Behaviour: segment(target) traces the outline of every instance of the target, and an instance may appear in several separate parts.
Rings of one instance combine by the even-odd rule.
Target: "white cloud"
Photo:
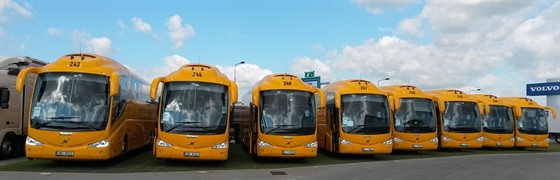
[[[179,55],[170,55],[172,56],[167,56],[162,59],[162,65],[154,68],[143,67],[133,68],[129,68],[131,69],[137,74],[147,81],[150,82],[155,78],[157,77],[166,76],[171,73],[177,70],[182,66],[186,64],[190,64],[191,61],[186,58]]]
[[[384,8],[385,9],[389,8],[392,9],[398,9],[398,10],[402,9],[411,4],[416,2],[413,0],[351,0],[355,3],[360,7],[364,8],[371,13],[376,14],[381,14],[385,12]]]
[[[92,46],[95,53],[103,56],[107,56],[112,54],[116,52],[116,51],[112,46],[112,42],[109,38],[105,37],[100,37],[102,38],[94,38],[90,40],[90,42]]]
[[[122,30],[126,29],[126,27],[125,23],[121,20],[120,19],[116,21],[117,24],[120,29]]]
[[[24,43],[20,43],[19,47],[18,45],[18,50],[23,51],[27,50],[26,49],[26,45]]]
[[[304,74],[304,72],[315,71],[315,76],[320,76],[322,77],[321,81],[329,81],[334,80],[334,78],[331,74],[331,68],[326,64],[320,60],[318,59],[312,59],[308,57],[299,57],[301,58],[296,58],[293,62],[291,66],[291,68],[294,74],[299,75]]]
[[[410,35],[414,37],[420,37],[423,35],[421,31],[420,30],[421,23],[419,19],[415,18],[405,18],[399,22],[398,30],[398,33],[403,34]]]
[[[184,44],[184,41],[195,35],[195,32],[191,24],[182,25],[182,19],[179,15],[175,15],[171,17],[170,17],[166,23],[167,27],[169,31],[168,34],[171,41],[173,41],[175,49],[182,48]]]
[[[29,18],[33,17],[33,16],[30,10],[31,8],[29,4],[27,3],[22,6],[16,2],[14,2],[11,0],[4,0],[0,1],[0,23],[2,24],[6,22],[11,21],[14,16],[20,16],[25,18]]]
[[[73,42],[73,47],[74,51],[79,52],[89,53],[93,53],[105,56],[107,56],[115,53],[116,51],[112,46],[112,41],[107,37],[92,38],[92,36],[88,33],[84,31],[73,30],[71,36],[71,38]]]
[[[236,82],[238,86],[239,96],[239,102],[244,94],[250,91],[256,83],[267,75],[273,74],[271,70],[267,69],[263,69],[255,64],[249,64],[247,63],[236,66],[235,74],[236,76]],[[225,66],[217,65],[216,67],[231,80],[234,80],[234,66]]]
[[[58,37],[62,36],[63,33],[61,29],[56,28],[52,27],[48,27],[50,28],[47,28],[47,34],[54,37]]]
[[[137,17],[133,17],[132,20],[133,24],[135,25],[135,29],[138,31],[148,35],[155,39],[158,39],[156,35],[152,32],[152,28],[151,25],[143,21],[141,18]]]

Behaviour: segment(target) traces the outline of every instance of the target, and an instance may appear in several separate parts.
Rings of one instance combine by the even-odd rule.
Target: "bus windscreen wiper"
[[[296,126],[294,125],[279,125],[274,128],[264,133],[268,134],[272,133],[272,132],[284,127]]]
[[[200,129],[204,131],[202,132],[211,132],[215,134],[218,134],[218,132],[216,132],[216,129],[211,129],[207,127],[203,126],[186,126],[184,127],[191,128]],[[194,130],[192,130],[185,130],[185,132],[190,132]]]
[[[184,121],[186,122],[176,122],[174,123],[179,123],[179,124],[172,127],[167,130],[166,132],[169,132],[179,127],[189,124],[202,123],[200,122],[190,122]]]
[[[58,121],[56,120],[66,119],[70,119],[79,118],[76,116],[56,116],[58,117],[52,117],[47,118],[45,119],[50,120],[45,122],[44,122],[35,127],[36,128],[38,129],[54,122],[60,122],[62,121]],[[56,126],[59,127],[63,127],[61,126]]]

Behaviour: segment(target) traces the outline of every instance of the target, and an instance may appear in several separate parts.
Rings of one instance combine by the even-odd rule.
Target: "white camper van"
[[[28,76],[26,80],[23,93],[17,93],[15,89],[16,79],[19,72],[26,67],[38,67],[46,65],[47,63],[36,59],[24,56],[0,56],[0,138],[1,142],[0,147],[0,159],[5,159],[19,154],[23,151],[24,141],[27,134],[27,128],[29,104],[31,98],[31,94],[36,76]]]

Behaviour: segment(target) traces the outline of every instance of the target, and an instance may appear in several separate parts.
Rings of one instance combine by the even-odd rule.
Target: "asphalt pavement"
[[[461,179],[470,180],[489,179],[496,180],[505,179],[556,180],[560,179],[560,152],[550,153],[510,154],[490,154],[432,158],[401,160],[346,164],[301,167],[278,169],[225,170],[213,171],[169,172],[129,173],[62,173],[40,172],[0,172],[2,179],[16,180],[21,179],[54,180],[75,179],[87,180],[112,179],[132,180],[197,179],[237,179],[241,180],[264,179],[294,180],[317,179],[325,180],[384,179],[411,179],[420,180],[443,179]]]

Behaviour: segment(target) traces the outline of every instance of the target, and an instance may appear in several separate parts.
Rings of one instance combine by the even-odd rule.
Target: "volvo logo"
[[[369,143],[370,141],[370,139],[368,139],[367,138],[366,143]]]
[[[291,141],[289,141],[288,140],[287,145],[290,145],[291,143]]]
[[[61,144],[65,144],[69,142],[68,141],[71,139],[63,139],[63,142],[62,140]]]
[[[60,135],[63,136],[71,136],[72,134],[72,132],[60,132]]]
[[[192,141],[188,144],[192,146],[193,145],[197,142],[196,141]]]

